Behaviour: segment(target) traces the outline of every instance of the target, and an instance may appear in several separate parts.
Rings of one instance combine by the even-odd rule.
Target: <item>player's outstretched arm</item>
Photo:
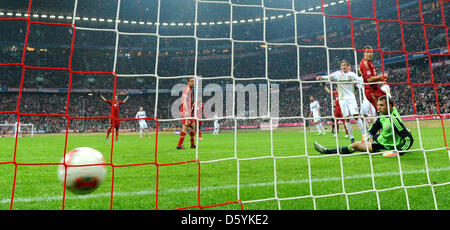
[[[102,95],[100,95],[100,97],[102,100],[106,102],[108,100]]]

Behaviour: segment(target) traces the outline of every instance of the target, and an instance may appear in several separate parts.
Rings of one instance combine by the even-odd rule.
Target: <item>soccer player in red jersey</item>
[[[116,100],[108,100],[102,95],[100,95],[101,99],[109,104],[113,107],[112,119],[110,121],[110,125],[107,130],[107,133],[106,140],[108,140],[110,132],[115,128],[116,132],[115,130],[116,141],[118,141],[118,137],[120,125],[120,121],[116,119],[120,119],[119,110],[120,105],[126,102],[129,98],[128,94],[127,97],[122,101],[121,102],[116,94],[115,99]]]
[[[343,115],[340,107],[339,100],[338,92],[336,91],[332,91],[326,86],[325,85],[325,89],[329,94],[333,94],[334,100],[334,117],[337,118],[343,118]],[[333,133],[336,125],[336,131],[334,134],[334,136],[338,135],[339,131],[339,120],[341,119],[336,119],[333,121],[332,130]],[[346,134],[347,135],[349,134],[345,125],[345,121],[343,121],[344,123],[344,127]]]
[[[182,129],[180,133],[180,137],[178,142],[177,149],[185,149],[183,145],[182,145],[184,141],[187,131],[190,129],[189,135],[190,133],[191,148],[196,148],[194,140],[195,138],[195,132],[196,124],[195,120],[191,119],[184,119],[190,117],[194,117],[194,97],[193,90],[195,83],[195,79],[191,76],[187,81],[187,86],[183,89],[182,93],[180,111],[181,117],[183,118],[182,123]]]
[[[387,74],[378,75],[375,65],[373,63],[373,55],[374,57],[373,48],[368,45],[363,47],[364,53],[364,57],[360,63],[360,72],[362,76],[364,83],[369,83],[378,82],[381,84],[365,84],[364,87],[365,88],[364,92],[367,98],[372,105],[376,108],[377,106],[377,101],[379,97],[385,95],[385,91],[381,90],[380,85],[387,80],[388,76]]]

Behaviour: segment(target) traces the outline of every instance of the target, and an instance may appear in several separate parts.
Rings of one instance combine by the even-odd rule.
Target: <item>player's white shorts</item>
[[[361,108],[361,114],[368,116],[376,116],[376,111],[372,104],[367,100],[364,100],[362,105]]]
[[[340,100],[339,103],[343,117],[348,117],[352,115],[355,115],[359,113],[358,110],[358,106],[356,100]]]
[[[140,119],[139,124],[140,129],[144,129],[148,128],[147,124],[145,120],[141,120]]]
[[[220,124],[218,123],[214,123],[214,128],[218,129],[220,126]]]

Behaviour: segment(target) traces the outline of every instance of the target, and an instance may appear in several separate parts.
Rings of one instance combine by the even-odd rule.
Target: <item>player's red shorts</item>
[[[201,127],[203,123],[203,121],[198,121],[198,126]]]
[[[386,94],[385,93],[385,92],[380,89],[382,88],[379,88],[375,90],[369,89],[365,89],[365,93],[366,97],[371,104],[376,108],[377,108],[376,101],[380,97]],[[376,100],[374,98],[375,96]]]

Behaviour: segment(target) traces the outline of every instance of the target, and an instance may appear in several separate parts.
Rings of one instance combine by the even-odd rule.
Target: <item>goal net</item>
[[[0,7],[0,25],[6,33],[0,35],[2,50],[0,62],[0,115],[34,125],[38,134],[31,140],[0,141],[9,152],[0,158],[0,180],[9,182],[0,184],[0,209],[243,209],[285,210],[362,209],[449,209],[448,198],[450,194],[450,152],[446,135],[449,131],[449,44],[448,29],[450,2],[442,0],[208,0],[65,1],[50,4],[43,1],[22,0]],[[336,117],[333,96],[325,87],[335,92],[339,85],[330,81],[316,80],[316,76],[328,75],[340,69],[341,60],[347,60],[351,70],[360,77],[359,67],[366,45],[373,47],[373,63],[379,74],[387,74],[385,84],[389,86],[392,100],[408,130],[414,138],[414,145],[402,156],[384,157],[385,151],[370,153],[366,151],[349,154],[321,154],[315,150],[314,143],[319,142],[331,149],[350,144],[343,118]],[[105,155],[108,174],[103,185],[94,193],[84,196],[72,195],[57,182],[55,166],[70,149],[83,146],[95,148]],[[181,96],[189,78],[194,78],[192,119],[197,126],[186,133],[183,150],[176,149],[182,126],[180,112]],[[368,126],[381,114],[349,116],[354,141],[358,142],[363,138],[355,122],[360,117]],[[142,106],[146,112],[151,138],[139,138],[139,126],[136,114]],[[125,101],[120,107],[120,118],[113,118],[113,107],[103,102],[101,96],[113,101]],[[119,131],[113,129],[111,138],[104,140],[111,120],[121,123]],[[314,118],[309,104],[316,100],[320,105],[320,115]],[[358,110],[362,107],[364,92],[355,85]],[[21,124],[22,131],[33,137],[33,125]],[[10,125],[0,127],[1,132],[10,136],[14,131]],[[46,171],[55,178],[37,176]],[[315,126],[319,118],[323,128]],[[340,128],[334,137],[331,131]],[[326,134],[318,136],[318,129]]]

